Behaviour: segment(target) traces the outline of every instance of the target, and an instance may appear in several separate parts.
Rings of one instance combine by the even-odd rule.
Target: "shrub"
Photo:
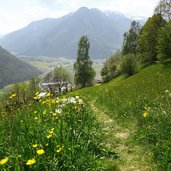
[[[103,80],[103,82],[107,82],[111,80],[119,75],[120,75],[120,73],[118,69],[119,64],[120,66],[121,58],[121,52],[118,50],[113,56],[106,60],[101,71],[101,75]]]
[[[129,55],[124,56],[123,60],[121,64],[121,72],[125,73],[129,76],[133,75],[136,71],[136,64],[135,55],[131,54],[127,54]]]

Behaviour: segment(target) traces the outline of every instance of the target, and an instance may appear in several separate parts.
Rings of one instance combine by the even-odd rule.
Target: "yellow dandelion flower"
[[[15,97],[16,97],[16,93],[13,94],[8,97],[11,99]]]
[[[40,93],[38,92],[37,91],[35,95],[38,95]]]
[[[170,98],[171,97],[171,93],[169,93]]]
[[[64,146],[60,147],[60,145],[57,146],[58,150],[57,148],[56,152],[59,153],[63,150]]]
[[[57,114],[55,113],[53,113],[53,116],[57,116]]]
[[[49,133],[49,134],[53,134],[54,131],[51,130]]]
[[[52,137],[52,134],[51,134],[46,137],[49,139]]]
[[[34,114],[37,114],[37,111],[34,111]]]
[[[16,97],[16,93],[15,93],[11,96]]]
[[[49,146],[48,142],[47,144],[46,142],[45,146]]]
[[[48,97],[52,95],[49,93],[46,94],[47,98]]]
[[[38,150],[37,149],[37,154],[40,155],[46,154],[44,153],[46,152],[42,149]]]
[[[54,128],[51,128],[51,131],[54,131]]]
[[[34,120],[38,120],[38,117],[35,117]]]
[[[26,164],[27,165],[32,165],[36,163],[36,161],[33,157],[33,159],[29,159]]]
[[[143,114],[143,115],[145,119],[148,115],[148,112],[146,110]]]
[[[60,153],[62,150],[62,148],[58,148],[60,149],[56,150],[57,153]]]
[[[43,112],[43,114],[46,114],[47,113],[46,108]]]
[[[34,148],[38,147],[38,144],[34,144],[32,145],[33,147]]]
[[[3,165],[8,162],[9,158],[8,157],[4,157],[6,158],[0,160],[0,165]]]

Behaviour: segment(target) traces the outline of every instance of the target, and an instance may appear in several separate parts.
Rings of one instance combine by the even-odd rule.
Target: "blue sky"
[[[152,15],[155,7],[158,4],[159,0],[0,0],[0,34],[5,34],[21,28],[27,25],[32,21],[41,19],[49,17],[57,18],[61,16],[66,15],[67,13],[75,11],[81,7],[84,6],[91,8],[98,8],[101,10],[110,10],[120,12],[126,15],[139,17],[140,16],[148,17]]]

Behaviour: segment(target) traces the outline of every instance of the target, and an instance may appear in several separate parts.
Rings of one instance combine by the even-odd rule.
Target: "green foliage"
[[[11,170],[15,171],[20,170],[31,170],[38,171],[42,170],[46,171],[67,170],[74,170],[78,171],[83,170],[97,170],[98,165],[97,158],[100,155],[99,150],[100,148],[98,139],[100,134],[99,133],[97,124],[95,118],[90,109],[80,97],[56,98],[52,98],[50,94],[48,94],[38,102],[31,101],[25,105],[18,108],[15,106],[11,106],[10,110],[6,108],[2,109],[0,113],[0,143],[1,147],[0,160],[0,170]],[[2,164],[2,159],[6,157],[9,159],[6,163]],[[36,161],[28,165],[29,160]],[[14,99],[16,96],[13,96]]]
[[[57,67],[52,71],[50,72],[45,75],[44,80],[46,82],[61,82],[66,81],[71,82],[71,77],[68,71],[66,71],[66,69],[60,66],[61,67]]]
[[[18,83],[13,85],[7,89],[7,91],[2,95],[0,103],[0,109],[1,107],[5,107],[9,109],[10,109],[11,106],[18,106],[23,105],[28,103],[28,101],[33,100],[34,96],[36,92],[39,92],[40,88],[39,89],[38,83],[39,83],[37,78],[33,78],[28,82]]]
[[[30,79],[29,82],[29,92],[30,92],[32,97],[33,97],[35,93],[39,90],[39,84],[40,80],[38,78],[34,77]]]
[[[122,54],[125,55],[130,53],[134,53],[135,55],[136,51],[137,43],[137,38],[140,32],[140,26],[139,22],[134,21],[131,23],[131,27],[128,32],[124,33],[124,38],[122,50]]]
[[[156,50],[157,45],[158,35],[158,31],[160,27],[164,26],[165,22],[160,14],[156,14],[158,15],[154,15],[148,19],[144,26],[142,28],[140,34],[138,38],[137,49],[137,51],[139,54],[140,59],[141,63],[146,63],[150,62],[151,63],[155,61],[157,56],[157,48]]]
[[[104,64],[103,68],[101,70],[101,75],[104,82],[108,82],[109,81],[120,74],[118,68],[117,70],[117,66],[120,64],[121,58],[121,54],[119,51],[115,53],[112,57],[107,60],[106,61]]]
[[[171,9],[170,11],[171,7],[171,0],[160,0],[158,4],[155,8],[154,13],[156,14],[160,14],[166,21],[170,21],[171,19]]]
[[[121,72],[122,72],[128,75],[129,76],[133,75],[136,71],[136,65],[137,67],[135,55],[133,54],[129,54],[124,56],[122,61],[121,64]]]
[[[95,76],[95,72],[93,68],[92,69],[93,62],[90,60],[89,53],[90,44],[88,39],[87,36],[82,36],[79,41],[78,45],[77,58],[76,62],[74,64],[74,68],[75,74],[74,79],[75,77],[75,83],[77,87],[85,87],[87,85],[91,85]]]
[[[162,61],[166,61],[165,60],[171,59],[171,21],[167,23],[165,27],[163,27],[159,30],[158,37],[158,43],[157,47],[158,53],[158,59]]]

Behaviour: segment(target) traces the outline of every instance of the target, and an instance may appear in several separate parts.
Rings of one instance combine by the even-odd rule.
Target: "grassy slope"
[[[96,105],[103,107],[107,110],[112,113],[111,115],[115,114],[113,117],[116,117],[116,112],[117,114],[119,111],[119,118],[122,113],[123,110],[123,116],[125,116],[124,113],[124,108],[128,109],[129,105],[132,111],[132,107],[137,107],[133,105],[142,105],[142,109],[143,109],[145,104],[155,102],[155,101],[160,99],[160,96],[166,91],[164,90],[169,90],[171,86],[171,75],[170,73],[171,69],[171,65],[164,66],[161,64],[157,64],[149,67],[145,68],[138,73],[131,77],[125,79],[124,77],[119,77],[108,83],[99,86],[95,85],[96,86],[86,88],[78,91],[77,92],[92,98],[96,100]]]
[[[121,153],[121,160],[116,162],[121,170],[137,170],[135,169],[144,170],[155,170],[152,159],[156,158],[154,154],[155,152],[159,157],[161,153],[156,153],[156,145],[166,139],[169,143],[168,135],[161,137],[164,133],[159,130],[167,130],[168,123],[165,125],[161,123],[167,121],[167,118],[162,118],[159,116],[160,119],[156,120],[156,114],[154,114],[158,112],[160,116],[163,112],[163,109],[170,109],[170,103],[168,101],[169,92],[166,96],[165,90],[171,90],[171,65],[156,64],[145,68],[135,75],[128,78],[120,77],[108,83],[99,86],[95,86],[87,88],[77,91],[77,93],[86,96],[96,110],[97,117],[103,120],[103,126],[109,128],[107,132],[105,138],[104,142],[110,144],[110,141],[113,141],[113,147]],[[165,168],[165,170],[168,169],[168,163],[166,163],[168,155],[162,162],[160,158],[153,160],[155,161],[160,160],[159,164],[158,169]],[[150,106],[152,108],[149,113],[154,115],[146,118],[142,117],[146,107],[146,106]],[[143,144],[144,146],[137,145],[137,141],[131,137],[136,134],[136,140],[142,138],[141,144],[144,142],[148,142]],[[154,131],[152,132],[153,128],[154,129],[162,134],[157,133],[154,137],[155,140],[149,140],[149,137],[153,137]],[[124,166],[124,162],[121,161],[125,159],[125,168]],[[108,118],[106,122],[106,113]],[[146,127],[150,127],[151,129],[146,129]],[[116,147],[119,145],[122,149]],[[167,152],[165,148],[163,153]],[[147,124],[147,119],[150,121]],[[111,161],[106,164],[111,164]],[[157,106],[164,106],[161,108]],[[160,125],[156,123],[160,122]],[[154,151],[150,150],[154,148]],[[163,147],[159,145],[160,148]]]

